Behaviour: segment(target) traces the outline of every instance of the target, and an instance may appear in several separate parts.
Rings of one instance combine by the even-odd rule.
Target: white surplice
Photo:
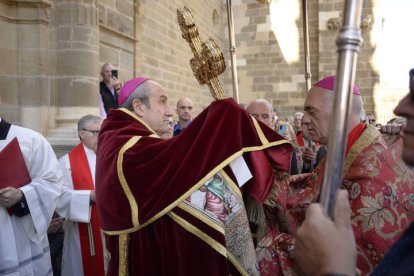
[[[70,163],[68,153],[59,159],[59,162],[63,171],[64,177],[65,192],[62,195],[59,201],[59,205],[68,206],[70,208],[63,208],[67,213],[63,213],[58,209],[58,213],[66,219],[64,227],[65,233],[62,261],[62,276],[68,276],[75,275],[80,276],[84,275],[79,234],[78,222],[85,223],[90,222],[90,191],[86,190],[73,190],[73,184]],[[89,167],[92,175],[94,186],[95,184],[95,176],[96,154],[90,149],[83,145],[88,161]]]
[[[17,137],[31,179],[30,183],[20,189],[26,198],[30,214],[22,217],[18,217],[13,214],[10,216],[6,208],[0,207],[0,276],[38,275],[52,275],[52,271],[47,231],[50,222],[59,196],[62,190],[62,172],[52,148],[42,135],[32,130],[12,125],[5,140],[0,140],[0,151],[15,137]],[[20,172],[16,171],[16,175]]]

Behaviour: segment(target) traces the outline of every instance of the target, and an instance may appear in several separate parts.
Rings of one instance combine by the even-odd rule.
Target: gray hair
[[[304,116],[304,113],[300,112],[295,112],[293,115],[294,118],[299,117],[299,116],[302,117]]]
[[[122,105],[121,107],[123,107],[131,111],[134,111],[133,106],[132,104],[133,100],[137,99],[141,101],[149,110],[150,106],[149,97],[151,89],[148,81],[145,81],[140,85],[131,93],[127,99]]]
[[[79,132],[84,129],[86,129],[86,125],[90,122],[94,123],[99,122],[103,120],[101,117],[93,115],[87,115],[80,118],[80,120],[78,122],[78,132]]]

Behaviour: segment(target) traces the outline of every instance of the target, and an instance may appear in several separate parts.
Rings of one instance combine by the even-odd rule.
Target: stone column
[[[47,126],[45,123],[48,118],[49,102],[49,78],[48,74],[49,62],[48,56],[49,46],[48,44],[49,36],[48,30],[50,22],[49,18],[50,6],[50,2],[37,0],[31,1],[3,1],[0,5],[0,60],[3,62],[0,70],[0,85],[2,88],[0,94],[3,102],[1,108],[2,114],[9,122],[33,129],[40,132],[45,133]]]
[[[57,36],[57,90],[56,99],[57,103],[56,118],[56,129],[50,131],[49,139],[53,145],[72,144],[76,144],[78,141],[76,130],[76,124],[79,118],[87,114],[99,115],[99,30],[97,0],[58,0],[56,4]]]

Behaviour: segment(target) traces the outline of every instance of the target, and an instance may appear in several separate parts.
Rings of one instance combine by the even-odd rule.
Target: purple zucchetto
[[[120,107],[124,102],[125,102],[135,89],[141,85],[143,83],[148,80],[151,80],[148,78],[140,77],[128,81],[123,85],[120,91],[118,98],[118,103]]]
[[[329,90],[334,90],[335,82],[335,76],[328,76],[319,81],[315,84],[312,86],[323,88]],[[361,95],[359,90],[357,86],[355,85],[354,84],[352,91],[354,95]]]

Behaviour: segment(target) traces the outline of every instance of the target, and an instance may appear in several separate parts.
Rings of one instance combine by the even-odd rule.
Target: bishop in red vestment
[[[356,275],[356,257],[357,251],[355,245],[355,239],[350,218],[351,210],[347,199],[348,193],[344,191],[339,191],[335,200],[334,215],[333,221],[328,218],[320,204],[312,204],[308,209],[306,213],[306,219],[298,230],[295,245],[295,262],[305,271],[310,275]],[[412,222],[409,227],[388,252],[380,263],[370,275],[373,276],[410,275],[414,275],[414,225]],[[399,133],[401,138],[397,143],[398,150],[402,153],[402,158],[412,171],[414,164],[414,81],[413,83],[414,69],[410,70],[410,92],[402,99],[394,110],[395,115],[407,118],[407,120],[403,130]],[[396,129],[386,127],[386,133],[399,132]],[[393,149],[395,144],[389,143]],[[404,144],[401,149],[401,139]],[[412,186],[414,183],[408,183]]]
[[[110,111],[102,126],[99,138],[96,173],[96,194],[101,226],[106,236],[106,244],[111,256],[107,275],[258,275],[256,257],[242,197],[241,186],[259,203],[264,203],[273,185],[274,171],[289,171],[292,147],[272,130],[256,120],[243,110],[231,99],[216,101],[203,111],[181,135],[167,140],[159,137],[171,136],[172,126],[171,121],[172,113],[168,103],[168,94],[160,85],[148,79],[138,78],[127,82],[123,87],[119,99],[122,108]]]
[[[358,255],[357,267],[362,276],[370,273],[413,220],[414,206],[411,201],[414,196],[413,173],[401,160],[401,144],[397,143],[389,148],[375,126],[359,124],[362,105],[358,88],[354,87],[353,104],[349,120],[349,128],[344,168],[342,188],[348,190],[350,205],[352,210],[351,219],[355,235]],[[312,174],[292,177],[290,183],[286,187],[279,186],[275,207],[283,213],[278,217],[279,229],[269,232],[258,245],[257,251],[262,275],[293,275],[300,274],[292,257],[295,239],[294,235],[305,217],[305,211],[310,204],[318,200],[323,180],[325,161],[324,159]],[[305,104],[305,114],[302,120],[310,135],[312,140],[327,144],[329,122],[332,114],[333,98],[334,77],[327,77],[318,83],[309,91]]]

